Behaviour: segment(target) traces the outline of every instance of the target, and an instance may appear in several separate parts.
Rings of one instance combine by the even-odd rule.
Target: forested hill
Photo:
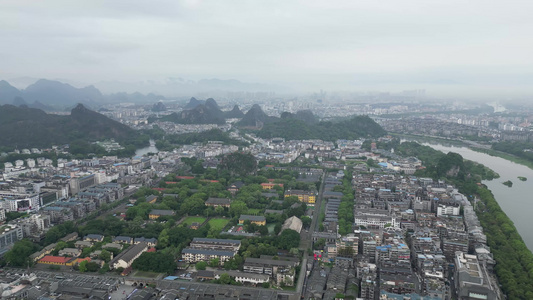
[[[52,145],[67,144],[75,140],[81,139],[87,141],[93,141],[113,138],[118,141],[127,141],[131,142],[139,136],[137,132],[127,126],[122,124],[96,112],[89,110],[80,104],[71,110],[71,115],[64,116],[51,114],[47,114],[42,110],[31,108],[24,106],[20,107],[16,107],[12,105],[6,105],[0,106],[0,145],[6,148],[50,147]]]
[[[334,141],[338,139],[354,139],[370,137],[379,137],[385,135],[386,131],[378,124],[368,116],[357,116],[350,119],[336,123],[330,122],[321,122],[314,124],[294,118],[282,118],[274,122],[265,124],[261,130],[256,134],[262,138],[267,138],[280,137],[288,140],[295,139],[319,139],[329,141]]]

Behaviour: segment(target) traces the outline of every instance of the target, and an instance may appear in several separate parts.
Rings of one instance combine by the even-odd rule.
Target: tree
[[[205,208],[205,201],[202,197],[203,193],[201,194],[196,194],[193,196],[187,199],[182,203],[180,207],[180,211],[184,214],[194,215],[198,215],[202,214],[202,213]]]
[[[159,236],[158,239],[158,247],[162,248],[166,248],[169,244],[169,236],[168,229],[166,228],[161,231]]]
[[[88,268],[87,267],[88,262],[89,261],[85,260],[80,263],[79,264],[78,268],[80,272],[87,272]]]
[[[288,229],[283,230],[277,239],[277,244],[279,248],[287,250],[298,247],[300,243],[300,234],[294,230]]]
[[[256,172],[257,168],[257,162],[254,156],[250,153],[246,153],[234,152],[223,157],[223,158],[218,167],[222,170],[229,170],[231,175],[244,176],[251,174]]]
[[[281,231],[282,227],[281,223],[276,223],[274,229],[275,236],[276,235],[278,235]]]
[[[247,205],[244,202],[240,201],[232,201],[230,205],[230,212],[232,216],[234,216],[239,217],[239,216],[249,210],[248,209]]]
[[[261,236],[265,236],[269,234],[269,232],[267,226],[259,226],[259,234],[260,232]]]
[[[104,249],[102,250],[101,251],[101,252],[99,256],[99,258],[107,263],[108,262],[111,260],[111,252],[107,251],[109,250]]]
[[[100,267],[97,263],[93,262],[88,262],[86,265],[87,271],[90,272],[97,272],[100,268]]]
[[[57,242],[56,247],[55,246],[54,250],[58,250],[59,251],[67,247],[68,246],[66,242],[62,241],[58,241],[60,242]]]
[[[196,263],[196,269],[199,270],[206,270],[207,264],[205,261],[200,261]]]
[[[289,252],[290,254],[294,256],[298,256],[299,254],[299,249],[297,248],[291,248]]]
[[[215,268],[219,266],[220,264],[220,259],[218,258],[214,258],[210,261],[209,265],[211,265],[209,266]]]
[[[165,273],[169,274],[174,272],[177,266],[173,256],[169,254],[160,252],[144,252],[132,263],[132,268],[137,270],[146,271]]]
[[[228,273],[224,273],[220,275],[219,282],[222,284],[230,284],[231,282],[231,278]]]
[[[310,224],[311,226],[312,220],[310,217],[306,216],[302,216],[301,219],[302,223],[304,228],[309,228]]]
[[[313,248],[313,249],[317,250],[321,250],[324,249],[325,243],[326,245],[326,240],[324,238],[320,238],[319,240],[318,238],[318,241],[314,243]]]
[[[101,274],[103,274],[109,271],[110,270],[109,267],[108,263],[105,263],[102,267],[98,272]]]
[[[4,257],[8,265],[14,267],[28,267],[32,262],[29,256],[38,250],[37,245],[26,239],[22,239],[24,240],[17,241],[14,245],[11,250],[6,253]]]

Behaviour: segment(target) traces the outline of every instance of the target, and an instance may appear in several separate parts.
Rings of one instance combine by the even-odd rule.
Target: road
[[[318,231],[318,220],[320,216],[321,207],[323,202],[323,196],[326,174],[326,173],[323,174],[321,183],[316,202],[314,207],[311,224],[309,230],[305,231],[305,230],[301,232],[301,241],[299,249],[304,251],[312,247],[312,238],[313,232]]]

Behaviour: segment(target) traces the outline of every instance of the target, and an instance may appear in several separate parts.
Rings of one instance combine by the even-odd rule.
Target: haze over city
[[[253,89],[290,93],[315,92],[320,89],[350,91],[424,89],[433,96],[506,98],[531,95],[533,78],[531,73],[533,41],[530,36],[533,21],[529,16],[533,3],[524,1],[334,1],[270,1],[266,2],[234,1],[41,1],[3,1],[0,5],[0,35],[2,39],[0,77],[21,89],[40,78],[57,79],[80,87],[93,84],[105,93],[124,91],[160,92],[168,82],[179,84],[213,78],[253,83]]]

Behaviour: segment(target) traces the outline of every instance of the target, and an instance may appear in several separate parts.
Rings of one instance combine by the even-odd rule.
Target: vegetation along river
[[[480,163],[497,172],[501,178],[483,182],[492,192],[496,200],[502,209],[513,222],[528,248],[533,251],[533,170],[527,167],[498,157],[494,157],[487,154],[477,152],[465,147],[445,146],[441,144],[423,143],[423,145],[429,146],[444,153],[453,152],[460,154],[463,158]],[[502,183],[509,180],[513,183],[512,187],[508,187]],[[520,176],[524,177],[528,180],[523,181],[518,178]]]

